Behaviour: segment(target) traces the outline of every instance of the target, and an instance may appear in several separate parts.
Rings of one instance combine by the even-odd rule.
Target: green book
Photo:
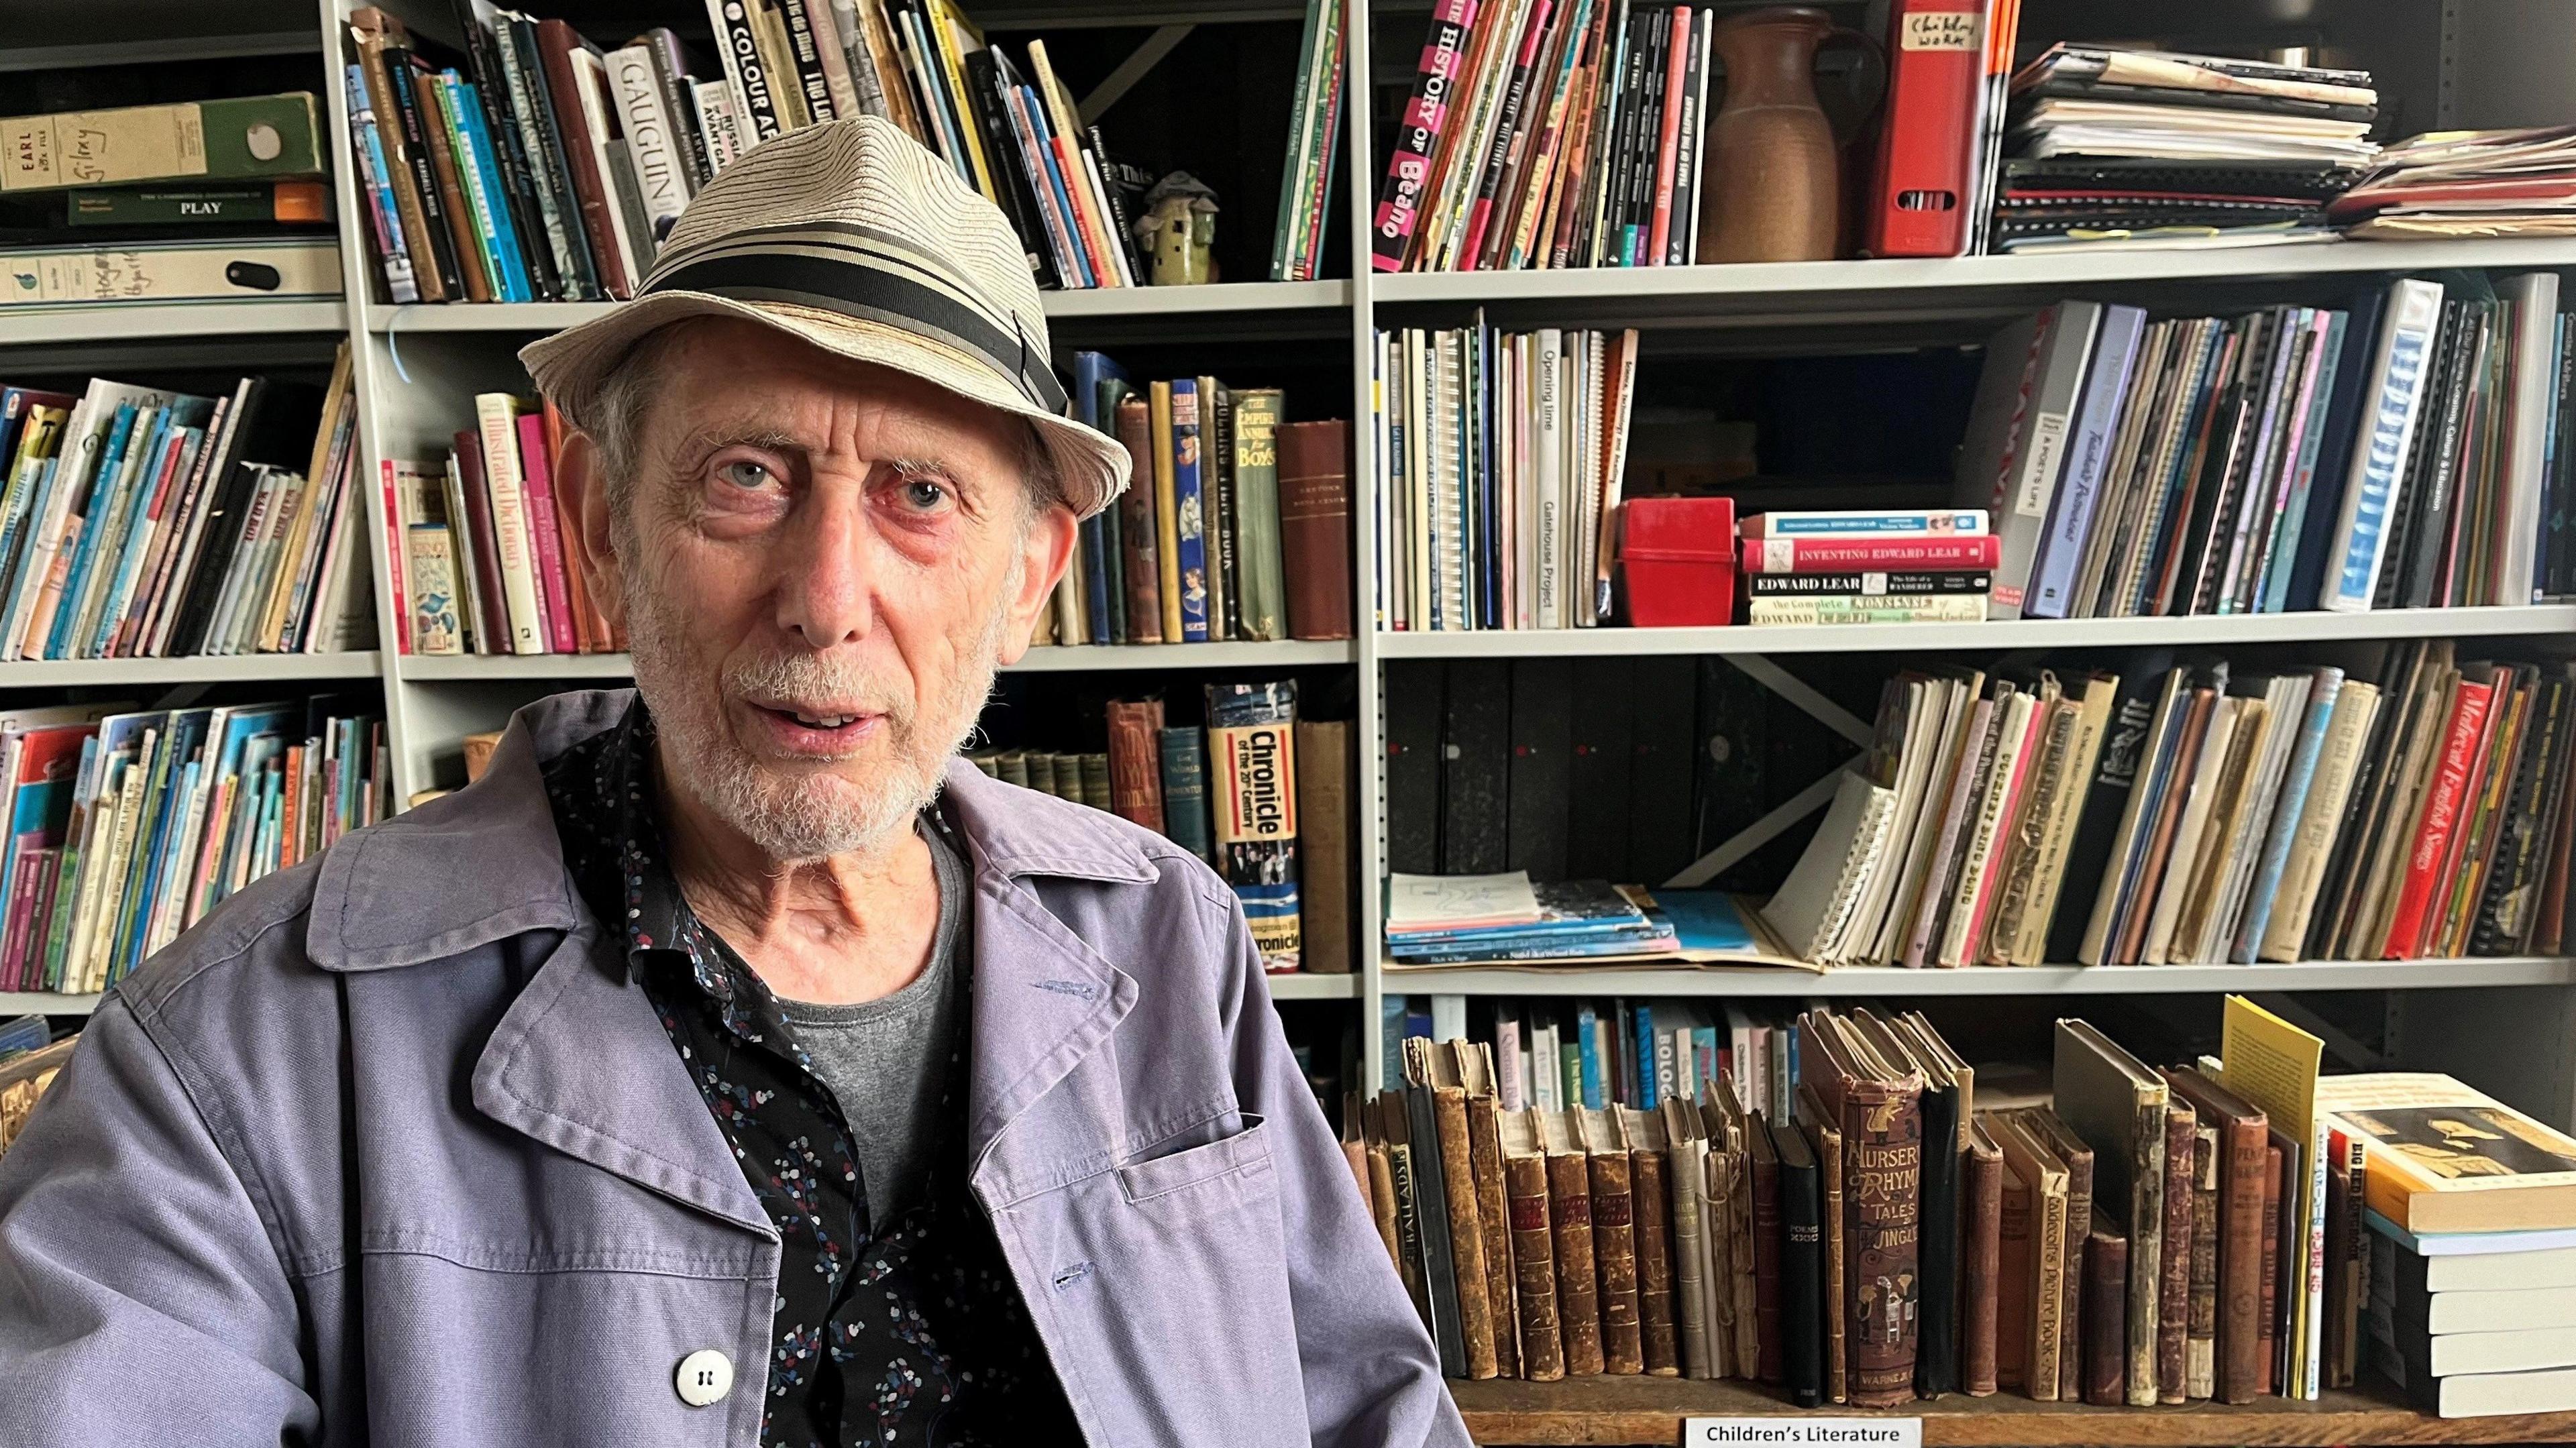
[[[209,181],[315,177],[325,173],[319,105],[313,93],[293,93],[92,111],[0,118],[0,193],[169,181]]]
[[[1234,392],[1233,449],[1235,551],[1242,639],[1268,641],[1286,638],[1283,552],[1280,521],[1277,436],[1283,409],[1282,393],[1276,388],[1255,388]]]
[[[141,226],[145,225],[218,226],[253,224],[326,224],[330,222],[328,188],[320,181],[290,180],[249,184],[165,185],[74,189],[67,194],[66,223],[73,227]]]

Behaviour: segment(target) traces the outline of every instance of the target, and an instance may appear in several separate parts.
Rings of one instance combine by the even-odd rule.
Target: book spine
[[[705,0],[714,39],[727,75],[734,113],[750,132],[752,145],[778,137],[785,130],[773,78],[759,42],[753,6],[758,0]]]
[[[553,486],[552,461],[542,411],[530,411],[516,417],[516,432],[533,562],[537,570],[549,644],[553,652],[569,654],[579,652],[565,548]]]
[[[1164,727],[1160,732],[1161,777],[1164,808],[1164,832],[1174,843],[1213,863],[1214,853],[1209,838],[1209,821],[1205,783],[1205,741],[1201,730],[1194,727]]]
[[[480,227],[485,251],[496,262],[495,293],[508,300],[526,302],[539,300],[521,235],[512,212],[491,135],[485,126],[480,99],[472,85],[456,79],[452,72],[442,78],[459,143],[457,163]]]
[[[1645,265],[1662,265],[1669,245],[1679,147],[1679,134],[1689,69],[1689,55],[1694,34],[1691,7],[1676,5],[1669,15],[1669,34],[1664,43],[1665,61],[1660,79],[1663,91],[1658,113],[1658,128],[1653,140],[1652,201],[1639,260]]]
[[[1433,1208],[1446,1211],[1451,1265],[1455,1283],[1458,1316],[1463,1333],[1466,1377],[1485,1380],[1498,1376],[1494,1317],[1484,1251],[1465,1095],[1457,1086],[1430,1087],[1440,1160],[1443,1201]]]
[[[2168,1107],[2165,1116],[2164,1177],[2156,1372],[2158,1403],[2171,1405],[2186,1402],[2194,1263],[2196,1185],[2194,1152],[2200,1135],[2196,1114],[2190,1108],[2177,1102]]]
[[[1801,572],[1748,574],[1742,579],[1749,598],[1848,595],[1873,598],[1894,595],[1925,594],[1982,595],[1991,591],[1992,573],[1984,570],[1946,570],[1934,571]]]
[[[1919,1299],[1919,1198],[1923,1145],[1919,1094],[1910,1087],[1892,1089],[1872,1081],[1846,1082],[1842,1124],[1846,1156],[1847,1318],[1851,1325],[1850,1400],[1855,1407],[1891,1407],[1912,1400]]]
[[[1747,623],[1754,625],[1824,625],[1915,622],[1982,622],[1988,617],[1986,596],[1972,594],[1890,595],[1879,596],[1829,595],[1787,598],[1766,597],[1747,600]]]
[[[427,173],[426,159],[415,155],[408,119],[397,94],[408,95],[407,87],[397,87],[395,74],[388,64],[388,46],[381,30],[357,29],[359,63],[382,145],[399,227],[405,238],[405,253],[413,260],[420,301],[443,302],[462,288],[455,278],[453,260],[442,253],[421,193],[421,181]]]
[[[2086,1243],[2083,1292],[2083,1399],[2091,1405],[2117,1407],[2126,1402],[2128,1322],[2125,1315],[2129,1270],[2129,1243],[2097,1215],[2097,1224]]]
[[[1242,624],[1240,637],[1265,642],[1289,637],[1288,631],[1278,429],[1281,425],[1281,394],[1274,389],[1253,389],[1236,394],[1233,440],[1234,474],[1234,531],[1237,542],[1239,588],[1236,610]]]
[[[1669,1377],[1679,1375],[1680,1359],[1674,1297],[1674,1247],[1663,1157],[1659,1152],[1641,1149],[1630,1152],[1630,1170],[1640,1301],[1640,1332],[1644,1370],[1648,1375]]]
[[[2331,611],[2368,612],[2377,591],[2390,520],[2389,509],[2421,412],[2428,363],[2441,311],[2443,288],[2438,284],[2410,280],[2394,283],[2376,356],[2365,391],[2367,415],[2352,458],[2329,557],[2330,566],[2317,607]]]
[[[2285,1156],[2280,1148],[2267,1142],[2260,1204],[2258,1309],[2255,1335],[2253,1396],[2269,1395],[2276,1390],[2276,1345],[2280,1336],[2278,1313],[2282,1305],[2278,1289],[2280,1258]]]
[[[1552,1153],[1546,1157],[1558,1307],[1566,1371],[1568,1376],[1597,1376],[1605,1370],[1606,1364],[1591,1209],[1592,1201],[1588,1159],[1579,1152]]]
[[[1999,1388],[1999,1315],[2002,1308],[2001,1238],[2002,1234],[2003,1160],[1990,1147],[1968,1153],[1963,1164],[1963,1232],[1960,1351],[1961,1392],[1973,1397],[1991,1396]]]
[[[1165,833],[1165,824],[1159,741],[1161,711],[1157,704],[1114,701],[1108,706],[1109,750],[1112,774],[1113,810],[1122,817],[1158,833]]]
[[[651,46],[640,42],[609,53],[605,60],[612,96],[639,191],[639,198],[656,242],[668,233],[691,197],[687,171],[692,163],[677,132],[677,119],[665,109],[665,96]]]
[[[1783,1372],[1794,1402],[1802,1407],[1818,1406],[1825,1400],[1825,1368],[1820,1340],[1823,1232],[1815,1169],[1782,1169],[1780,1212],[1781,1256],[1779,1324],[1784,1341]]]
[[[1235,889],[1254,940],[1270,969],[1295,969],[1301,949],[1293,732],[1295,689],[1294,681],[1207,686],[1208,766],[1212,774],[1213,835],[1219,872]]]
[[[539,221],[561,282],[564,300],[602,300],[597,271],[581,221],[562,136],[546,92],[533,23],[511,17],[501,17],[495,37],[511,113],[529,162]]]
[[[799,98],[812,123],[819,124],[839,118],[841,112],[806,0],[777,0],[789,45],[789,60],[792,65]]]
[[[547,652],[548,636],[534,565],[530,557],[531,535],[518,451],[515,401],[506,394],[481,394],[476,399],[481,457],[509,629],[510,651],[521,655]]]
[[[1504,1156],[1503,1165],[1519,1328],[1518,1350],[1525,1381],[1559,1381],[1567,1375],[1567,1360],[1559,1323],[1554,1238],[1546,1158],[1534,1152]]]
[[[1516,1379],[1523,1376],[1517,1324],[1517,1290],[1512,1250],[1513,1236],[1506,1205],[1507,1190],[1502,1168],[1499,1117],[1490,1047],[1486,1043],[1456,1045],[1463,1058],[1472,1053],[1480,1063],[1479,1085],[1465,1094],[1465,1107],[1472,1175],[1497,1376]]]
[[[1418,66],[1413,92],[1394,132],[1393,150],[1374,216],[1371,245],[1371,267],[1377,271],[1401,270],[1408,259],[1408,248],[1421,218],[1421,207],[1433,155],[1440,145],[1460,75],[1463,45],[1476,18],[1479,0],[1437,0]]]
[[[1596,1269],[1603,1370],[1612,1375],[1641,1374],[1644,1366],[1633,1191],[1628,1154],[1617,1151],[1597,1151],[1588,1156],[1591,1182],[1590,1231]]]
[[[2063,472],[2051,498],[2022,603],[2023,617],[2070,617],[2073,586],[2083,558],[2120,411],[2140,347],[2146,315],[2141,308],[2106,306],[2086,374],[2083,405],[2070,439]]]
[[[537,41],[544,85],[568,161],[568,177],[578,203],[578,219],[598,264],[600,284],[609,298],[622,300],[632,296],[635,282],[617,220],[612,178],[602,167],[604,137],[593,134],[587,115],[589,98],[575,55],[587,45],[571,27],[556,19],[540,23]],[[709,0],[734,9],[742,0]]]
[[[2219,1128],[2203,1123],[2196,1132],[2192,1158],[2193,1181],[2187,1334],[2186,1399],[2205,1402],[2216,1395],[2216,1357],[2219,1322],[2221,1232],[2220,1192],[2221,1138]]]
[[[1285,621],[1289,637],[1306,640],[1338,640],[1354,636],[1354,605],[1350,537],[1351,489],[1347,422],[1336,420],[1280,424],[1277,430],[1279,543],[1285,580]]]
[[[2440,923],[2427,909],[2444,874],[2474,758],[2482,742],[2496,686],[2463,679],[2458,684],[2439,760],[2415,823],[2415,840],[2406,860],[2406,876],[2392,915],[2382,951],[2383,958],[2412,959],[2421,954],[2426,931]]]
[[[1991,534],[1966,537],[1901,539],[1849,539],[1810,537],[1744,539],[1738,554],[1742,568],[1747,574],[1818,572],[1921,571],[1994,570],[2001,555],[2000,539]]]

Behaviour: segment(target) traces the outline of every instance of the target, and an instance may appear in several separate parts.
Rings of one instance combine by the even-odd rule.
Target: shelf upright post
[[[1353,374],[1351,485],[1355,648],[1357,791],[1351,827],[1357,838],[1359,937],[1357,943],[1360,1080],[1382,1088],[1381,921],[1385,864],[1383,845],[1383,681],[1377,645],[1380,630],[1374,582],[1376,549],[1374,337],[1371,225],[1373,198],[1372,0],[1338,0],[1345,5],[1345,191],[1350,221],[1350,339]]]

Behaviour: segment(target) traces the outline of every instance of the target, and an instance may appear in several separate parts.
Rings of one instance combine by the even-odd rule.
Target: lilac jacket
[[[558,695],[520,712],[482,780],[252,886],[111,992],[0,1174],[0,1444],[65,1445],[754,1448],[760,1420],[779,1250],[774,1232],[641,991],[566,878],[538,762],[621,717],[628,693]],[[1422,1328],[1285,1041],[1236,900],[1201,862],[1126,821],[988,780],[961,761],[946,782],[975,870],[970,1174],[1088,1439],[1093,1445],[1464,1444]],[[692,1408],[675,1382],[682,1359],[712,1349],[730,1361],[731,1391]]]

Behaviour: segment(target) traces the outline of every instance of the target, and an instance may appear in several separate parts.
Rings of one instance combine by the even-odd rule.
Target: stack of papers
[[[2385,149],[2372,172],[2334,202],[2329,215],[2351,235],[2362,239],[2440,236],[2576,236],[2576,126],[2529,129],[2426,133]]]
[[[1390,883],[1387,934],[1390,953],[1400,962],[1427,964],[1648,956],[1676,949],[1680,943],[1669,925],[1654,920],[1605,881],[1585,881],[1532,886],[1524,871],[1469,877],[1392,876]]]
[[[2376,91],[2367,72],[2300,67],[2176,53],[2058,45],[2015,75],[2007,160],[1996,197],[1995,236],[2006,251],[2076,243],[2239,244],[2240,237],[2326,239],[2325,204],[2356,181],[2379,153],[2369,136],[2376,117]]]

